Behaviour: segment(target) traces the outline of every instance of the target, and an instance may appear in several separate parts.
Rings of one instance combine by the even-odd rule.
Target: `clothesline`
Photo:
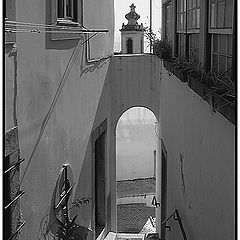
[[[76,26],[63,26],[55,24],[53,25],[49,24],[35,23],[16,21],[5,20],[5,25],[6,27],[5,32],[33,32],[37,33],[52,32],[56,32],[58,31],[62,33],[88,33],[103,32],[107,33],[109,31],[106,29],[88,29],[83,26],[78,25]]]

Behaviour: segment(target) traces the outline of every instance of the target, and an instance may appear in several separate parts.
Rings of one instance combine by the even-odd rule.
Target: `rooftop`
[[[117,181],[117,197],[135,196],[146,195],[155,194],[155,179],[153,178],[143,178],[145,179],[141,179],[127,180]]]

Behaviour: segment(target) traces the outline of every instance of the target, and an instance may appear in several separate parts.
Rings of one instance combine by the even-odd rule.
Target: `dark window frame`
[[[232,34],[233,24],[234,0],[209,0],[208,3],[209,18],[208,21],[209,33],[224,34]],[[219,5],[222,4],[223,4],[223,14],[221,14],[221,21],[223,21],[222,26],[219,26],[218,18],[219,12]],[[226,25],[226,16],[228,15],[232,16],[231,22],[231,26]],[[227,7],[227,1],[232,2],[232,13],[229,13]],[[212,13],[213,5],[215,9],[214,11],[215,15],[213,17]],[[214,22],[214,23],[212,22],[213,20]]]
[[[230,77],[231,77],[232,57],[232,47],[233,35],[234,7],[234,0],[209,0],[208,3],[209,18],[208,19],[208,32],[211,36],[211,67],[217,75],[222,76],[223,73]],[[219,26],[218,20],[219,8],[220,3],[223,5],[223,13],[220,15],[223,15],[222,26]],[[226,16],[232,16],[231,22],[231,26],[226,25]],[[221,41],[224,39],[226,37],[225,46],[225,51],[220,50],[220,45],[222,49],[224,47]],[[215,6],[215,16],[212,15],[212,6]],[[229,5],[233,7],[227,9],[227,1]],[[229,9],[233,10],[230,12],[226,12],[231,10]],[[212,22],[214,19],[214,25]]]
[[[229,62],[231,62],[230,66],[231,65],[232,67],[232,44],[230,44],[232,41],[232,36],[227,34],[211,34],[211,66],[214,71],[215,72],[220,76],[225,73],[227,77],[228,76],[231,77],[231,67],[229,67]],[[224,37],[226,38],[225,45],[226,46],[223,46],[222,41]],[[221,62],[222,66],[224,61],[224,69],[220,69],[220,64]],[[214,38],[217,39],[217,43],[215,45],[214,42]],[[217,66],[215,63],[214,58],[217,59]]]
[[[176,14],[177,18],[177,33],[182,33],[186,31],[186,27],[187,15],[186,17],[187,9],[187,4],[186,0],[178,0],[177,3],[177,16]],[[182,18],[182,22],[180,21]]]
[[[187,32],[191,33],[194,30],[198,32],[199,32],[200,24],[200,0],[187,0],[187,17],[188,21],[187,26]],[[195,23],[194,21],[195,18]],[[196,26],[193,26],[194,25]]]
[[[130,37],[129,37],[126,42],[127,50],[127,54],[133,54],[133,39]]]
[[[60,23],[78,23],[78,1],[76,0],[56,0],[56,6],[57,12],[56,10],[57,16],[57,22]],[[61,7],[60,5],[61,3]]]
[[[194,62],[199,62],[199,46],[197,51],[191,44],[191,39],[194,35],[198,34],[198,38],[199,36],[200,20],[200,0],[179,0],[181,1],[177,1],[177,28],[178,50],[178,56],[185,59],[189,60],[193,59],[192,57],[192,53],[193,51],[198,53],[197,56],[194,57]],[[179,14],[183,14],[183,28],[180,27],[179,18]],[[189,27],[189,18],[191,22],[193,19],[193,15],[195,16],[196,22],[195,26],[190,25],[192,26]],[[184,44],[181,44],[181,38],[183,38],[183,33],[185,37]],[[196,17],[199,16],[199,19]]]

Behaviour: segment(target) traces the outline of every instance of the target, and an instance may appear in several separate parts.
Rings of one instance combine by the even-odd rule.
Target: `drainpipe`
[[[155,180],[156,178],[156,151],[155,149],[153,153],[154,157],[154,169],[153,176]]]
[[[162,154],[161,155],[162,149],[161,150],[162,145],[161,143],[162,133],[162,128],[161,123],[161,119],[159,116],[159,121],[157,125],[157,145],[156,164],[156,199],[157,203],[160,203],[156,208],[156,230],[160,237],[161,235],[161,223],[162,221],[161,216],[161,174],[162,158],[161,160]]]
[[[150,55],[152,52],[152,0],[150,0]]]

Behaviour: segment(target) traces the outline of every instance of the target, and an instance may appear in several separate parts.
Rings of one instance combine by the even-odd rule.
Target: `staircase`
[[[139,234],[123,233],[118,233],[116,236],[116,240],[144,240],[145,238],[145,234]]]

